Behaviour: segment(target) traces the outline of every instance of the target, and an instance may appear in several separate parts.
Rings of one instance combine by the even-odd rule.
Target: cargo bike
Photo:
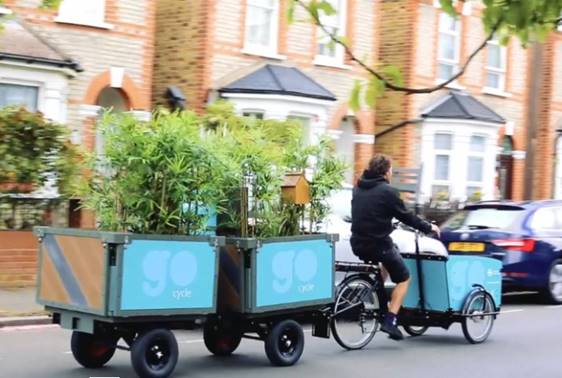
[[[301,322],[312,323],[314,336],[328,337],[329,315],[323,309],[330,306],[334,298],[334,246],[337,236],[324,234],[264,239],[248,238],[227,238],[220,236],[165,236],[38,227],[34,230],[39,239],[39,270],[36,300],[52,313],[54,323],[72,331],[71,350],[76,361],[87,368],[100,368],[110,360],[117,349],[130,350],[131,364],[139,377],[166,377],[172,374],[178,359],[178,345],[172,330],[203,327],[204,344],[211,353],[222,356],[232,354],[244,337],[264,341],[266,355],[273,365],[290,366],[300,360],[304,347],[304,338]]]
[[[460,323],[465,337],[468,342],[475,344],[484,342],[490,334],[501,306],[502,265],[500,261],[490,258],[471,255],[444,256],[425,253],[419,250],[418,231],[414,230],[402,225],[402,227],[415,232],[415,251],[402,254],[411,276],[410,285],[402,308],[398,316],[398,322],[410,336],[422,336],[430,326],[449,329],[452,324]],[[336,271],[345,272],[346,277],[339,283],[331,317],[331,329],[335,339],[343,348],[351,350],[363,348],[372,340],[387,309],[388,295],[386,291],[379,266],[372,264],[341,262],[336,262]]]

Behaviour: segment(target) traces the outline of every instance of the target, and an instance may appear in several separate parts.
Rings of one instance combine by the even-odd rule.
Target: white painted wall
[[[435,169],[434,144],[434,134],[447,133],[453,135],[452,150],[449,165],[449,173],[450,199],[463,201],[467,199],[466,189],[467,185],[467,168],[471,135],[477,135],[485,137],[484,166],[482,189],[482,200],[490,200],[496,198],[495,182],[496,178],[496,162],[498,131],[502,125],[498,124],[461,120],[454,120],[428,119],[422,124],[421,159],[423,163],[422,184],[422,198],[425,202],[430,199],[432,192],[432,187]]]
[[[45,114],[47,118],[60,123],[66,123],[67,112],[68,80],[64,72],[57,70],[52,70],[46,67],[44,69],[37,65],[32,66],[23,64],[0,62],[0,82],[4,83],[35,86],[39,88],[38,99],[38,110]]]

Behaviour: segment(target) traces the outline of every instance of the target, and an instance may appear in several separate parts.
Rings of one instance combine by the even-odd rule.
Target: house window
[[[483,136],[472,135],[470,139],[469,153],[467,161],[467,197],[471,197],[475,195],[475,193],[482,191],[484,173],[484,166],[485,148],[486,138]]]
[[[453,138],[451,134],[437,133],[434,137],[434,151],[435,155],[434,160],[434,173],[432,191],[433,196],[448,196],[450,183],[449,181],[450,177],[450,164]]]
[[[438,79],[444,81],[449,79],[457,72],[460,59],[460,21],[452,17],[445,13],[441,13],[439,24],[439,36],[438,59],[437,75]]]
[[[506,47],[501,46],[496,36],[492,40],[488,41],[487,46],[486,85],[487,88],[503,91],[505,88],[505,80],[507,59],[506,54]]]
[[[278,0],[248,0],[247,5],[245,40],[245,50],[258,54],[277,54],[278,32],[278,18],[279,7]]]
[[[60,5],[57,21],[77,24],[104,27],[108,25],[104,23],[105,15],[105,0],[90,0],[86,1],[82,0],[63,0]]]
[[[13,84],[6,84],[0,83],[0,109],[9,106],[23,106],[29,111],[34,112],[38,110],[38,96],[39,88],[34,86],[19,85]]]
[[[247,117],[261,120],[264,119],[264,113],[259,111],[245,111],[241,114],[245,117]]]
[[[343,64],[344,52],[343,46],[332,42],[331,38],[322,28],[318,27],[317,50],[316,63],[321,64],[325,63],[332,64]],[[321,13],[321,17],[320,20],[323,26],[332,34],[339,37],[345,36],[346,20],[346,0],[328,0],[328,1],[336,12],[334,15],[328,15]]]

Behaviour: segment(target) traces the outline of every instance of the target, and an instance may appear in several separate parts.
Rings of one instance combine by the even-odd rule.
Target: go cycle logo
[[[313,292],[315,288],[314,281],[318,272],[318,261],[314,251],[307,249],[297,251],[293,250],[280,251],[272,258],[272,270],[274,278],[272,285],[274,292],[280,294],[284,294],[294,289],[301,293],[308,293]]]
[[[171,287],[171,290],[167,292],[176,300],[180,300],[184,298],[191,298],[193,293],[188,288],[196,278],[198,269],[197,260],[191,252],[187,251],[181,251],[173,254],[169,251],[165,250],[152,250],[147,253],[142,262],[142,270],[144,277],[142,288],[144,294],[150,297],[158,297],[165,293],[166,290]]]

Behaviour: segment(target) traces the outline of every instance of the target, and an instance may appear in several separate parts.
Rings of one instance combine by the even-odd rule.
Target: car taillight
[[[506,239],[504,240],[493,240],[492,243],[497,246],[509,251],[533,252],[536,241],[533,239]]]

